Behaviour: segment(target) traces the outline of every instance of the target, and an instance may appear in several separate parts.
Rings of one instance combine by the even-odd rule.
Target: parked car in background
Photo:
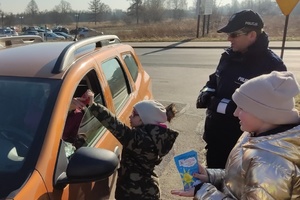
[[[77,27],[79,28],[70,30],[70,34],[76,35],[78,33],[83,30],[88,30],[88,28],[86,27]]]
[[[38,32],[54,32],[52,30],[47,27],[46,28],[44,27],[38,27]]]
[[[0,37],[15,36],[19,35],[18,34],[16,31],[8,27],[4,28],[0,28]]]
[[[90,37],[98,35],[102,35],[105,33],[97,31],[93,29],[81,29],[83,30],[79,31],[77,35],[79,39],[86,38],[86,37]]]
[[[39,32],[37,31],[28,30],[22,33],[24,34],[21,35],[39,35]]]
[[[70,34],[70,32],[68,28],[60,26],[57,27],[52,30],[54,32],[63,32],[67,34]]]
[[[44,38],[46,41],[49,40],[65,40],[65,37],[63,36],[61,36],[52,32],[44,32],[43,34]]]
[[[95,102],[102,104],[110,110],[123,122],[130,126],[129,117],[131,115],[134,104],[144,99],[152,99],[151,80],[149,76],[142,66],[137,55],[131,46],[121,43],[118,37],[113,35],[104,35],[88,38],[77,41],[43,42],[40,36],[21,36],[0,38],[0,59],[0,103],[0,144],[1,148],[0,155],[0,199],[27,200],[84,200],[114,199],[114,192],[116,177],[122,146],[118,141],[93,115],[88,107],[82,111],[82,118],[78,122],[80,127],[75,132],[76,139],[71,143],[63,138],[66,127],[78,124],[67,124],[70,113],[80,112],[76,110],[69,111],[69,107],[74,97],[80,97],[87,89],[91,89],[95,95]],[[19,40],[21,44],[16,44]]]
[[[44,32],[52,32],[52,30],[47,27],[39,26],[25,26],[22,28],[22,32],[25,33],[31,31],[35,31],[39,33]]]
[[[37,26],[24,26],[23,28],[23,32],[30,31],[37,31],[38,33],[39,27]]]
[[[68,34],[64,32],[52,32],[54,33],[61,36],[65,37],[65,39],[70,40],[74,40],[74,36]]]

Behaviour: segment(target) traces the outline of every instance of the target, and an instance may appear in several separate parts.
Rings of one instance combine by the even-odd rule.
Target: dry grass
[[[205,33],[204,37],[202,37],[202,18],[199,28],[199,38],[196,38],[197,32],[197,19],[186,19],[181,21],[166,21],[158,23],[144,24],[127,24],[120,22],[117,23],[113,22],[102,22],[95,25],[94,23],[82,23],[78,26],[85,26],[105,33],[106,34],[114,34],[119,36],[122,41],[133,41],[137,42],[142,41],[150,42],[157,41],[155,42],[164,41],[180,41],[190,39],[194,41],[219,41],[227,39],[223,34],[216,33],[217,28],[221,27],[222,25],[226,24],[226,20],[222,21],[222,22],[212,19],[210,23],[210,29],[208,34]],[[265,30],[269,35],[271,40],[282,40],[285,21],[285,16],[264,16],[265,26]],[[287,36],[287,40],[300,40],[300,16],[290,16],[288,26]],[[74,28],[74,25],[72,25],[68,28]]]

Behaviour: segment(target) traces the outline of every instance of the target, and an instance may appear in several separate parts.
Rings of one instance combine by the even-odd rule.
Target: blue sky
[[[30,0],[0,0],[0,9],[4,11],[6,13],[11,13],[15,14],[24,12],[25,9]],[[129,6],[131,1],[125,0],[102,0],[102,2],[108,5],[113,9],[119,9],[126,10]],[[49,10],[51,10],[62,1],[60,0],[35,0],[38,6],[40,11]],[[71,3],[72,9],[75,10],[88,10],[88,3],[92,0],[65,0],[70,3]],[[187,0],[187,1],[190,7],[193,4],[194,0]],[[222,3],[227,3],[232,1],[230,0],[219,0],[217,1],[222,1]]]

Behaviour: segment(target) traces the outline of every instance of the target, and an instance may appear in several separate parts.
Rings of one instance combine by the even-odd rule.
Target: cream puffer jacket
[[[245,132],[240,138],[236,145],[231,152],[228,159],[225,170],[217,169],[208,169],[210,183],[204,183],[195,195],[194,200],[207,199],[260,199],[258,200],[271,199],[281,200],[288,199],[300,199],[300,127],[299,125],[289,130],[271,135],[256,137],[252,137],[249,133]],[[223,184],[222,192],[216,189],[215,185]]]

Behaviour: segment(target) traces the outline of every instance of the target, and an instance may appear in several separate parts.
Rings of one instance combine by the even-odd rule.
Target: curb
[[[162,48],[166,49],[179,48],[184,48],[195,49],[193,48],[202,49],[224,49],[230,47],[228,46],[140,46],[130,45],[134,48]],[[300,49],[300,47],[286,47],[283,49],[298,50]],[[270,49],[282,49],[282,47],[274,46],[269,46]]]
[[[212,49],[222,49],[227,48],[231,45],[230,44],[229,42],[140,42],[142,43],[136,42],[130,42],[126,43],[128,44],[134,48],[162,48],[166,49],[179,48],[187,48],[194,49],[192,48]],[[286,41],[285,44],[284,49],[287,49],[296,50],[300,49],[300,41]],[[270,49],[282,49],[282,41],[270,41],[269,46]]]

